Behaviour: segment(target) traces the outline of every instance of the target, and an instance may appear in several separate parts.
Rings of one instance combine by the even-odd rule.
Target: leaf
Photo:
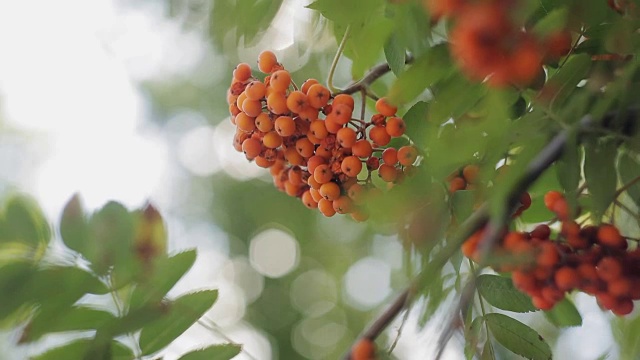
[[[392,32],[393,28],[393,22],[380,14],[367,19],[361,22],[351,24],[351,32],[346,44],[343,54],[352,60],[351,73],[354,79],[361,78],[365,73],[369,69],[378,63],[383,52],[384,46]],[[343,29],[336,32],[342,40]]]
[[[466,340],[464,352],[465,352],[466,359],[471,360],[476,354],[478,350],[477,348],[484,319],[482,316],[477,316],[471,323],[465,335],[465,340]]]
[[[549,102],[552,107],[560,107],[569,96],[576,88],[577,84],[588,76],[592,63],[589,55],[583,54],[579,54],[570,57],[562,68],[552,76],[549,79],[541,91],[539,96]]]
[[[543,312],[550,322],[559,327],[567,327],[582,326],[582,318],[580,314],[575,306],[572,301],[567,298],[565,298],[554,306],[551,310]]]
[[[88,253],[88,260],[92,262],[92,268],[100,275],[104,275],[109,268],[117,263],[123,267],[129,267],[133,259],[134,230],[134,219],[127,209],[119,203],[112,201],[106,204],[92,216],[89,222],[91,249]]]
[[[466,220],[474,211],[474,206],[476,198],[476,191],[472,190],[461,190],[453,193],[451,199],[453,210],[453,215],[455,218],[457,223],[460,224]]]
[[[85,216],[83,207],[79,195],[75,194],[67,203],[63,210],[60,222],[60,233],[63,241],[67,247],[81,254],[88,259],[93,256],[89,252],[91,244],[88,222]]]
[[[587,137],[584,144],[585,152],[584,174],[591,198],[591,210],[593,213],[593,219],[598,223],[601,218],[614,199],[614,195],[616,191],[617,179],[615,164],[615,160],[617,153],[617,145],[613,139],[601,139],[593,137]]]
[[[192,249],[172,256],[167,258],[159,258],[154,263],[153,270],[149,277],[143,281],[139,281],[131,296],[130,305],[131,308],[138,308],[152,302],[159,302],[167,293],[187,272],[193,265],[196,259],[196,250]]]
[[[405,66],[405,61],[406,55],[405,48],[401,44],[396,34],[392,33],[390,37],[387,40],[384,46],[384,52],[386,60],[392,72],[398,77],[403,71]]]
[[[229,39],[229,34],[234,35],[236,44],[240,44],[240,39],[245,44],[251,44],[256,40],[256,36],[263,34],[272,22],[279,10],[283,2],[282,0],[217,0],[212,3],[210,14],[209,27],[209,35],[215,45],[220,48],[224,46],[225,40]]]
[[[231,359],[238,355],[242,351],[242,347],[240,345],[230,344],[225,344],[221,345],[216,345],[201,349],[195,350],[185,354],[178,359],[180,360],[226,360]]]
[[[403,105],[413,100],[431,85],[447,76],[450,72],[452,68],[452,63],[449,57],[448,49],[446,45],[436,45],[420,57],[415,60],[414,64],[401,74],[392,85],[387,95],[390,101],[397,105]]]
[[[72,359],[84,359],[90,353],[93,342],[91,339],[80,339],[49,350],[41,354],[31,358],[33,360],[49,360]],[[103,355],[109,359],[116,360],[130,360],[136,357],[135,356],[132,350],[118,341],[113,340],[109,349],[110,354],[105,354]]]
[[[623,185],[629,184],[636,179],[640,177],[640,162],[629,153],[624,152],[619,156],[617,169],[618,169],[620,180]],[[639,209],[640,207],[640,182],[637,182],[626,189],[627,193]]]
[[[620,352],[618,357],[621,359],[637,359],[640,355],[640,339],[637,335],[640,331],[640,316],[636,316],[631,318],[627,317],[615,317],[611,322],[611,329],[616,343],[619,347]]]
[[[451,76],[440,82],[436,88],[429,115],[430,120],[439,123],[449,120],[451,118],[459,118],[477,105],[481,98],[485,96],[488,90],[486,86],[481,83],[469,81],[466,77],[461,74],[456,72]]]
[[[24,243],[34,248],[44,248],[51,238],[51,230],[40,208],[34,200],[26,196],[20,195],[14,195],[6,203],[4,214],[4,220],[0,227],[0,242],[5,241],[12,241]]]
[[[539,38],[543,38],[548,35],[556,31],[562,30],[566,28],[566,24],[568,16],[568,10],[566,6],[556,8],[551,11],[534,26],[533,31]]]
[[[567,196],[565,196],[568,202],[571,214],[575,214],[577,205],[576,200],[579,182],[582,176],[581,173],[582,156],[578,142],[576,130],[569,132],[563,151],[561,158],[556,163],[556,173],[558,181]]]
[[[141,332],[139,342],[143,355],[148,355],[157,352],[166,346],[178,337],[199,319],[215,302],[218,296],[218,290],[207,290],[184,295],[169,304],[169,311],[157,320],[144,327]]]
[[[485,322],[488,326],[494,338],[507,349],[528,359],[535,360],[548,360],[552,359],[552,354],[549,346],[539,334],[528,326],[508,316],[497,313],[485,314]]]
[[[483,274],[478,277],[477,282],[478,290],[483,298],[493,306],[499,309],[521,313],[525,312],[538,311],[533,305],[530,297],[516,289],[511,279],[504,277],[495,275]]]
[[[25,262],[13,262],[0,267],[0,305],[0,320],[4,320],[11,315],[17,310],[24,306],[28,306],[34,303],[33,299],[25,294],[23,290],[24,284],[29,281],[36,271],[32,264]]]
[[[408,110],[403,117],[406,125],[406,132],[411,138],[417,146],[423,149],[426,147],[429,133],[436,130],[433,125],[428,122],[426,117],[429,106],[429,104],[423,101],[419,101]]]
[[[88,330],[96,329],[106,323],[115,319],[114,315],[109,312],[80,306],[78,307],[73,307],[54,313],[40,313],[33,318],[24,330],[19,342],[22,343],[36,341],[45,334],[58,332]]]

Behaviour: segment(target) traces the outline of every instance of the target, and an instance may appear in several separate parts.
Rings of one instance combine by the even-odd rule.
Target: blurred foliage
[[[167,298],[166,294],[191,267],[196,259],[196,251],[192,250],[172,255],[166,253],[166,236],[163,219],[152,204],[131,212],[118,203],[110,201],[93,214],[86,214],[77,195],[68,202],[63,212],[59,228],[62,244],[52,237],[51,226],[36,203],[31,198],[18,194],[5,199],[1,217],[0,238],[0,322],[4,328],[15,328],[21,325],[19,344],[28,344],[54,333],[92,331],[94,335],[74,340],[66,344],[50,348],[34,359],[138,359],[162,350],[194,323],[213,305],[217,298],[217,290],[204,290],[183,295],[174,299]],[[228,345],[202,350],[205,354],[219,354],[219,359],[230,359],[240,352],[240,346]],[[108,300],[112,306],[106,307],[81,300],[87,295],[97,296]],[[53,244],[66,247],[63,255],[53,253]],[[120,340],[121,335],[127,335],[135,344],[134,348]],[[184,355],[188,358],[198,358],[198,353]]]

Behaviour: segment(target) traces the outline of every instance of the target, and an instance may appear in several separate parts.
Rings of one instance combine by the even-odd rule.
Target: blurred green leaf
[[[32,319],[24,330],[20,339],[20,343],[36,341],[46,334],[58,332],[88,330],[96,329],[100,327],[104,324],[115,319],[114,315],[109,312],[85,307],[79,306],[75,307],[66,308],[54,313],[50,312],[44,313],[41,312]]]
[[[477,285],[479,293],[488,303],[497,308],[504,310],[522,313],[535,311],[539,310],[532,304],[530,297],[516,289],[511,279],[502,276],[483,274],[478,277],[477,281]]]
[[[432,48],[422,56],[416,59],[414,63],[395,80],[387,95],[391,103],[399,105],[403,105],[412,101],[425,90],[434,83],[446,77],[452,69],[452,63],[449,57],[448,49],[446,45],[437,45]]]
[[[555,325],[559,327],[573,327],[582,325],[582,318],[580,314],[575,306],[572,301],[565,297],[563,300],[557,303],[552,309],[548,311],[544,311],[545,317],[551,322]]]
[[[583,54],[571,56],[560,70],[550,77],[541,92],[539,96],[555,108],[560,107],[569,97],[575,90],[578,83],[587,77],[591,68],[592,63],[589,55]]]
[[[503,314],[495,313],[485,314],[485,321],[494,338],[502,345],[509,350],[528,359],[535,360],[548,360],[552,359],[552,354],[549,346],[537,332],[521,322]]]
[[[612,333],[619,347],[620,351],[619,355],[621,360],[630,360],[637,359],[640,355],[640,339],[637,335],[640,331],[640,316],[636,316],[634,317],[616,317],[611,321]]]
[[[451,197],[451,202],[453,209],[453,215],[457,223],[459,224],[463,222],[472,214],[474,210],[474,206],[476,199],[476,192],[473,190],[460,190],[453,193]]]
[[[216,302],[218,295],[218,290],[206,290],[184,295],[169,303],[169,311],[153,322],[143,328],[140,335],[140,347],[144,355],[148,355],[157,352],[166,346],[185,331],[199,319]]]
[[[398,38],[397,34],[392,33],[390,37],[387,40],[384,46],[384,52],[386,60],[392,72],[398,77],[403,71],[405,66],[405,61],[406,55],[405,48],[401,44]]]
[[[82,254],[88,259],[92,257],[91,247],[93,246],[88,223],[79,195],[75,194],[67,203],[64,208],[60,222],[60,233],[63,241],[67,247]]]
[[[478,316],[472,321],[469,327],[465,336],[466,341],[464,350],[466,359],[470,360],[476,355],[478,350],[477,348],[480,338],[482,327],[484,322],[484,318],[482,316]]]
[[[617,152],[617,143],[612,139],[600,139],[593,137],[587,137],[584,144],[585,152],[584,174],[591,198],[591,210],[593,213],[593,219],[598,223],[601,218],[614,199],[614,195],[616,191],[617,179],[615,164],[615,160]]]
[[[240,40],[244,40],[242,45],[250,44],[254,42],[257,35],[266,30],[272,22],[281,6],[283,2],[282,0],[217,0],[212,2],[209,26],[209,36],[217,47],[222,48],[225,40],[229,34],[234,35],[236,45],[240,44]]]
[[[201,349],[195,350],[185,354],[178,359],[180,360],[226,360],[231,359],[238,355],[242,351],[242,347],[238,345],[230,344],[225,344],[221,345],[216,345]]]
[[[21,242],[26,244],[37,250],[43,251],[51,237],[51,231],[49,225],[37,203],[32,199],[24,195],[12,195],[6,202],[4,209],[4,218],[0,226],[0,242]]]
[[[147,304],[160,301],[167,293],[188,271],[193,265],[196,259],[196,250],[194,249],[179,253],[170,257],[160,257],[154,262],[152,270],[148,278],[138,282],[131,296],[130,305],[131,308],[138,308]]]
[[[106,204],[90,218],[89,225],[92,247],[88,253],[92,268],[100,275],[104,275],[112,265],[118,264],[121,267],[130,268],[131,264],[134,259],[134,238],[135,230],[133,217],[125,207],[117,202],[111,201]]]
[[[32,264],[25,262],[13,262],[0,266],[0,305],[0,321],[6,320],[20,308],[26,306],[30,306],[34,304],[34,300],[24,292],[24,285],[29,282],[34,275],[36,271]],[[16,324],[5,324],[11,326]]]
[[[624,152],[619,155],[617,170],[618,168],[620,179],[623,185],[629,184],[640,176],[640,161],[629,153]],[[627,193],[638,207],[640,208],[640,182],[636,181],[633,185],[629,186],[626,190]]]
[[[33,360],[50,360],[73,359],[88,359],[86,358],[92,349],[91,347],[93,343],[91,339],[79,339],[58,347],[49,350],[41,354],[31,358]],[[122,360],[130,360],[135,358],[133,351],[128,347],[117,341],[113,340],[108,348],[108,353],[105,354],[101,354],[103,359]],[[94,358],[90,360],[99,360]]]
[[[426,117],[429,106],[429,104],[423,101],[419,101],[408,110],[403,117],[406,125],[406,134],[409,135],[417,146],[423,149],[427,146],[426,142],[428,137],[428,132],[436,130],[433,125],[428,122]]]
[[[566,22],[568,17],[568,8],[564,6],[552,10],[543,18],[537,22],[533,29],[534,33],[541,38],[550,34],[556,31],[564,30],[566,26]]]
[[[485,96],[488,90],[486,86],[481,83],[469,81],[466,77],[461,74],[456,72],[451,76],[439,82],[435,89],[434,99],[431,103],[429,115],[430,120],[438,123],[446,121],[451,118],[458,118],[462,116],[477,105],[481,98]]]

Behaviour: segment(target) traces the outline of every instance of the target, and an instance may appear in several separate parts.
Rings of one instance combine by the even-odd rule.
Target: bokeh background
[[[174,359],[183,352],[207,344],[230,341],[245,345],[239,359],[338,359],[368,323],[408,282],[402,246],[395,235],[339,215],[328,219],[273,188],[268,172],[251,164],[231,147],[234,129],[228,118],[226,92],[234,66],[239,62],[253,63],[262,49],[272,49],[299,83],[310,77],[324,80],[338,44],[325,21],[304,7],[309,0],[91,0],[0,1],[0,195],[20,190],[36,197],[50,219],[56,222],[66,201],[78,191],[89,209],[95,209],[113,198],[134,209],[149,201],[158,207],[168,223],[170,250],[198,247],[198,259],[193,269],[170,293],[176,295],[196,288],[220,288],[220,299],[205,316],[219,326],[215,333],[196,324],[163,353],[165,359]],[[592,359],[615,348],[608,321],[591,298],[581,295],[575,299],[585,321],[582,327],[556,333],[540,315],[521,316],[555,341],[554,350],[561,358]],[[393,356],[401,359],[428,359],[436,343],[437,320],[420,331],[410,316]],[[23,359],[55,340],[28,346],[15,346],[15,333],[7,332],[0,334],[1,359]],[[342,59],[337,69],[336,84],[349,83],[349,59]],[[461,339],[453,339],[444,358],[462,359]],[[401,318],[392,325],[383,343],[393,343]]]

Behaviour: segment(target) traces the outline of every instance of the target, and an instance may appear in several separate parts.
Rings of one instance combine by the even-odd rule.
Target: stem
[[[344,89],[339,92],[343,94],[352,94],[365,89],[368,96],[375,100],[379,99],[374,94],[370,93],[368,89],[371,84],[376,80],[391,70],[387,63],[382,63],[374,67],[361,79],[349,85]],[[409,53],[405,60],[405,64],[413,63],[413,58]]]
[[[345,30],[345,32],[337,50],[331,65],[329,71],[327,82],[328,87],[331,92],[335,93],[341,90],[333,86],[333,79],[338,62],[344,50],[347,40],[350,35],[351,25],[348,25]]]
[[[491,354],[491,358],[494,359],[496,358],[494,350],[491,341],[490,343],[489,334],[490,332],[488,326],[486,322],[484,322],[485,330],[487,333],[487,340],[485,341],[489,342],[489,349]],[[478,297],[482,315],[484,319],[486,312],[483,298],[482,297],[479,292],[476,291]],[[477,273],[475,269],[475,267],[472,260],[468,259],[470,267],[474,275],[474,278],[477,278]]]
[[[196,322],[201,326],[206,329],[215,333],[220,336],[224,340],[231,344],[236,345],[241,345],[236,342],[223,333],[220,327],[212,320],[205,317],[202,317]],[[251,360],[257,360],[257,358],[250,353],[242,346],[242,352]]]
[[[639,182],[640,182],[640,176],[638,176],[617,190],[614,195],[614,199],[617,199],[621,194],[632,186]]]

